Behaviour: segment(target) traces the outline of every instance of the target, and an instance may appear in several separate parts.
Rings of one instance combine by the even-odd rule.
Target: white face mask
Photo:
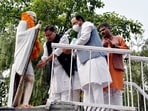
[[[80,28],[80,27],[77,23],[76,25],[72,25],[74,26],[72,27],[74,31],[78,32]]]

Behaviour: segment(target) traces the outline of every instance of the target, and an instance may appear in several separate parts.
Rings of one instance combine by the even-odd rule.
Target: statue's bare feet
[[[26,104],[22,104],[16,107],[20,109],[23,108],[33,108],[33,106],[28,104],[24,105]]]

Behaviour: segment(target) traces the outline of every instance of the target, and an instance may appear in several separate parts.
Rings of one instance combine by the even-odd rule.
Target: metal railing
[[[148,107],[148,93],[146,92],[146,88],[145,88],[147,80],[146,82],[145,79],[144,75],[146,75],[148,74],[148,72],[147,72],[144,74],[144,63],[147,69],[147,67],[148,57],[136,56],[130,56],[130,61],[135,63],[139,63],[139,68],[137,68],[137,71],[139,71],[139,76],[138,80],[140,81],[139,83],[136,81],[130,81],[129,83],[128,79],[124,82],[125,86],[126,87],[124,91],[125,91],[127,95],[131,94],[131,96],[127,96],[135,99],[133,100],[129,98],[125,98],[123,98],[128,100],[128,104],[126,105],[130,106],[128,105],[132,103],[132,106],[133,104],[136,108],[137,106],[138,111],[147,111]],[[127,72],[128,68],[126,66],[125,69],[126,77],[128,77],[128,70]],[[131,77],[132,79],[135,75],[133,71],[132,73],[132,77]],[[134,89],[134,93],[133,91],[131,92],[130,88],[133,88]],[[129,103],[129,99],[131,100],[131,103]],[[132,66],[131,64],[130,68]]]
[[[123,54],[127,55],[127,57],[126,61],[128,61],[125,66],[126,67],[125,70],[125,86],[124,93],[125,91],[123,98],[124,104],[123,106],[111,105],[110,104],[106,105],[87,104],[79,102],[73,102],[69,100],[66,101],[70,102],[75,103],[75,104],[85,106],[92,106],[99,107],[101,106],[105,108],[107,107],[108,108],[119,110],[136,110],[136,108],[140,111],[147,111],[148,103],[147,104],[148,99],[148,95],[145,91],[144,75],[143,70],[143,64],[144,62],[148,62],[148,57],[132,56],[131,55],[132,51],[127,49],[117,49],[113,48],[95,47],[91,46],[73,45],[65,44],[53,43],[52,45],[53,49],[57,48],[72,49],[72,53],[74,49],[75,50],[83,50],[91,52],[92,51],[103,52],[112,53]],[[132,61],[140,62],[141,64],[141,68],[140,73],[141,71],[141,76],[142,86],[138,86],[138,84],[134,81],[133,83],[133,78],[134,74],[132,72]],[[140,103],[144,106],[141,106],[139,102],[142,102],[140,101],[139,100],[139,96],[143,98],[143,103]],[[137,100],[135,97],[135,90],[136,92],[137,96]],[[138,103],[136,104],[135,105],[135,100]],[[140,108],[141,107],[143,108]]]

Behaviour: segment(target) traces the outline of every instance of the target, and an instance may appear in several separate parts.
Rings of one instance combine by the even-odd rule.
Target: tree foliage
[[[148,57],[148,40],[146,40],[144,45],[143,46],[141,51],[140,54],[142,56]],[[144,71],[144,75],[145,81],[148,81],[148,64],[146,62],[145,64]],[[148,82],[145,82],[147,86],[148,86]]]
[[[7,102],[6,97],[7,99],[6,94],[8,91],[8,87],[4,81],[0,80],[0,87],[1,85],[0,90],[0,107],[4,105],[6,105],[6,100]]]
[[[128,19],[124,16],[122,16],[114,12],[105,12],[107,13],[103,13],[103,14],[98,16],[98,14],[95,21],[98,25],[104,22],[106,22],[110,24],[112,29],[113,34],[116,35],[120,35],[124,37],[127,41],[130,41],[132,37],[136,37],[138,35],[142,35],[144,30],[142,28],[143,25],[138,21],[136,19],[135,21],[130,19]]]

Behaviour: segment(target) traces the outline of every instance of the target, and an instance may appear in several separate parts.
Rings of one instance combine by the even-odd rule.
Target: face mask
[[[74,31],[78,32],[80,28],[80,27],[77,23],[76,25],[72,25],[74,26],[72,27]]]

